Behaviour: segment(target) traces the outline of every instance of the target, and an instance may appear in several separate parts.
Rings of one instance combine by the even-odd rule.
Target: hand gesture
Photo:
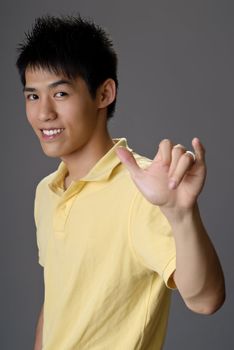
[[[117,147],[116,152],[122,163],[126,166],[130,173],[133,180],[146,199],[152,203],[166,209],[190,210],[195,204],[198,196],[201,191],[205,181],[206,172],[205,157],[205,150],[198,138],[193,138],[192,143],[195,154],[186,150],[183,146],[178,144],[174,146],[170,140],[163,140],[160,144],[156,155],[151,164],[146,170],[139,167],[132,153],[124,147]]]

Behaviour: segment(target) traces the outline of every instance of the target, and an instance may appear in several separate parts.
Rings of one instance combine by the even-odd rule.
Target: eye
[[[26,97],[27,99],[33,101],[39,98],[38,97],[36,94],[28,94]]]
[[[66,92],[60,91],[62,92],[58,92],[55,94],[55,98],[56,97],[60,98],[68,95]]]

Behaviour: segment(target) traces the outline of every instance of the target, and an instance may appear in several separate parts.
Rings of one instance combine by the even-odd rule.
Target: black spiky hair
[[[25,72],[28,67],[35,69],[40,68],[48,70],[57,74],[62,74],[71,79],[79,77],[83,78],[87,85],[92,97],[95,97],[97,89],[106,79],[110,78],[114,80],[118,89],[117,68],[117,56],[114,50],[112,41],[108,34],[99,26],[90,20],[81,18],[81,16],[62,16],[58,17],[47,15],[36,19],[31,31],[25,34],[25,38],[23,42],[19,44],[18,51],[19,53],[16,64],[19,72],[22,84],[25,85]],[[108,106],[108,118],[114,115],[116,100]]]

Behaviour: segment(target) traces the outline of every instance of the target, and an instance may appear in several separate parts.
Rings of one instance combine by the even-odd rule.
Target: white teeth
[[[43,129],[42,131],[43,133],[44,134],[48,136],[53,135],[57,135],[55,134],[60,133],[65,129],[60,129],[46,130]]]

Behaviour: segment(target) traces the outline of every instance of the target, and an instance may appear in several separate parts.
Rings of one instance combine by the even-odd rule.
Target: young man
[[[44,153],[50,157],[59,157],[62,161],[57,170],[43,179],[37,186],[35,201],[35,218],[39,251],[39,263],[44,267],[45,297],[37,328],[35,349],[52,350],[96,349],[105,350],[162,349],[167,322],[171,289],[177,288],[189,309],[202,314],[212,314],[223,304],[225,292],[223,274],[218,258],[201,221],[197,204],[197,198],[204,184],[206,171],[203,146],[197,137],[192,142],[195,154],[186,150],[182,145],[174,145],[168,140],[162,140],[153,162],[129,149],[125,139],[112,139],[108,133],[107,122],[114,112],[118,82],[116,73],[117,59],[110,40],[102,29],[89,21],[74,17],[46,17],[39,18],[21,46],[17,64],[24,88],[27,118],[40,141]]]

